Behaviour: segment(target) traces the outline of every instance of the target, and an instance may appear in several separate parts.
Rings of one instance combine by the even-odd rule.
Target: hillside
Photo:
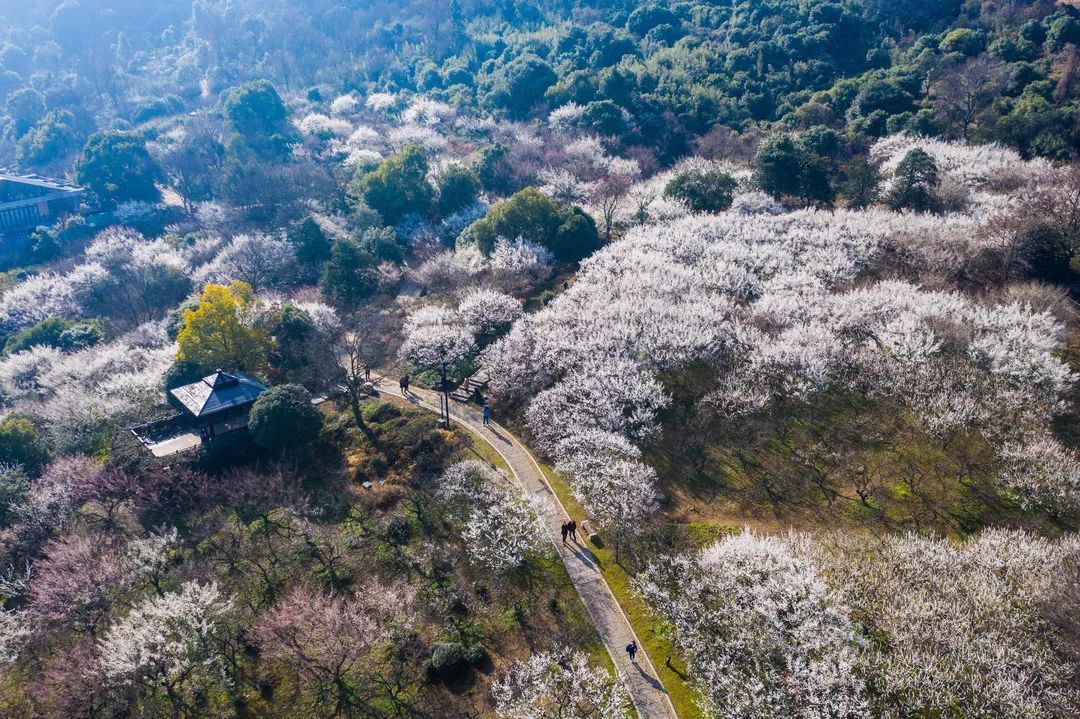
[[[0,715],[15,719],[298,718],[699,719],[975,718],[1066,719],[1080,714],[1080,436],[1078,418],[1080,223],[1080,5],[1046,0],[741,0],[722,2],[238,0],[37,0],[0,5],[0,161],[6,217],[0,233]],[[61,201],[30,197],[41,186],[71,193]]]

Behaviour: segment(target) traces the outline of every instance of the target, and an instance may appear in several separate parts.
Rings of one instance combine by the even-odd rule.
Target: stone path
[[[505,429],[493,422],[487,427],[483,427],[481,410],[470,405],[461,405],[451,402],[451,422],[459,423],[491,445],[501,455],[525,490],[547,499],[554,510],[547,518],[551,538],[564,563],[573,582],[609,653],[641,719],[676,719],[675,711],[653,665],[640,642],[636,663],[630,660],[624,648],[636,637],[624,613],[608,587],[590,551],[581,544],[561,542],[560,527],[569,517],[548,484],[541,469],[524,445]],[[418,388],[410,391],[408,400],[438,413],[439,397],[435,392]],[[396,382],[386,378],[376,385],[385,397],[401,400]]]

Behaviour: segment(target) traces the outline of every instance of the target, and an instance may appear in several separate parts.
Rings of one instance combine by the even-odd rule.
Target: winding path
[[[590,551],[582,545],[570,542],[564,545],[561,540],[560,528],[569,518],[533,456],[517,438],[494,422],[484,428],[481,411],[471,406],[457,405],[451,407],[451,420],[459,423],[491,445],[508,464],[519,483],[529,492],[547,499],[554,509],[546,519],[551,538],[596,628],[616,667],[619,678],[627,689],[640,719],[677,719],[672,703],[640,641],[637,662],[631,662],[625,650],[626,645],[637,638],[624,613],[608,587]],[[439,397],[434,391],[416,388],[409,391],[408,401],[438,413]],[[383,397],[401,399],[392,381],[382,378],[376,385]]]

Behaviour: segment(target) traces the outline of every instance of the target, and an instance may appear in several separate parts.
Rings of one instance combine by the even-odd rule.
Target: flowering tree
[[[244,282],[256,291],[297,283],[300,270],[297,264],[294,248],[285,238],[262,233],[235,236],[209,266],[203,268],[201,272],[206,278],[223,285],[233,281]]]
[[[403,588],[377,584],[362,587],[353,598],[326,595],[298,587],[281,600],[270,612],[260,617],[253,630],[254,639],[267,657],[280,665],[282,670],[297,675],[305,692],[322,712],[330,716],[354,716],[385,701],[400,711],[407,707],[405,668],[395,661],[392,653],[383,652],[383,647],[396,633],[408,629],[414,619],[411,607],[411,595]]]
[[[888,536],[869,551],[863,540],[853,537],[834,537],[826,544],[832,554],[830,573],[850,604],[866,622],[865,634],[871,640],[859,663],[871,678],[888,715],[959,714],[970,716],[1046,717],[1073,715],[1078,707],[1068,665],[1055,650],[1055,635],[1039,611],[1054,590],[1059,574],[1080,555],[1075,535],[1055,543],[1018,531],[991,529],[964,543],[910,536]]]
[[[183,707],[191,701],[190,692],[197,687],[204,689],[214,683],[222,653],[222,643],[228,630],[226,620],[233,602],[223,595],[215,584],[183,583],[178,591],[150,597],[138,604],[125,616],[108,629],[100,643],[101,666],[107,681],[116,686],[137,688],[152,698],[164,697],[173,707]]]
[[[685,652],[700,695],[699,703],[709,716],[773,717],[780,716],[819,718],[872,716],[864,696],[867,689],[858,671],[858,639],[848,609],[824,581],[811,559],[804,537],[771,538],[748,532],[719,541],[696,556],[655,563],[636,580],[637,589],[674,626],[677,643]]]
[[[106,624],[115,603],[130,586],[133,579],[120,553],[107,536],[100,534],[78,534],[51,541],[44,549],[45,557],[35,565],[35,573],[30,588],[30,609],[35,617],[49,627],[68,627],[92,635]]]
[[[505,719],[624,719],[632,714],[629,697],[622,685],[601,670],[590,667],[584,654],[565,648],[556,649],[535,654],[528,659],[514,663],[494,684],[492,689],[496,704],[496,713]]]
[[[492,337],[522,315],[522,306],[518,300],[504,293],[488,289],[480,288],[466,292],[459,301],[458,312],[461,319],[478,337]]]
[[[17,612],[0,609],[0,666],[13,663],[17,658],[23,646],[32,634],[32,629],[21,612]]]
[[[479,461],[467,460],[456,464],[447,469],[439,481],[439,493],[463,526],[462,533],[469,551],[470,560],[495,572],[508,572],[521,567],[531,558],[549,551],[551,547],[542,520],[550,508],[512,486],[509,477]]]

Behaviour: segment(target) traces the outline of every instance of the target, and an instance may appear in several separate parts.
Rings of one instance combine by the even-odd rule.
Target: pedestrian
[[[399,382],[399,387],[402,395],[407,395],[409,391],[409,386],[410,382],[408,374],[402,376]]]
[[[569,523],[569,533],[575,544],[579,543],[578,542],[576,532],[577,527],[576,520],[571,520]]]
[[[365,367],[365,382],[370,382],[370,374],[371,372],[370,367]]]
[[[562,541],[565,545],[567,538],[569,531],[569,524],[564,522],[561,526]]]
[[[632,662],[636,661],[635,656],[636,658],[637,648],[636,640],[632,640],[631,643],[626,646],[626,650]]]
[[[491,409],[489,400],[485,399],[484,402],[482,411],[483,423],[484,426],[489,426],[490,417],[490,413]]]

